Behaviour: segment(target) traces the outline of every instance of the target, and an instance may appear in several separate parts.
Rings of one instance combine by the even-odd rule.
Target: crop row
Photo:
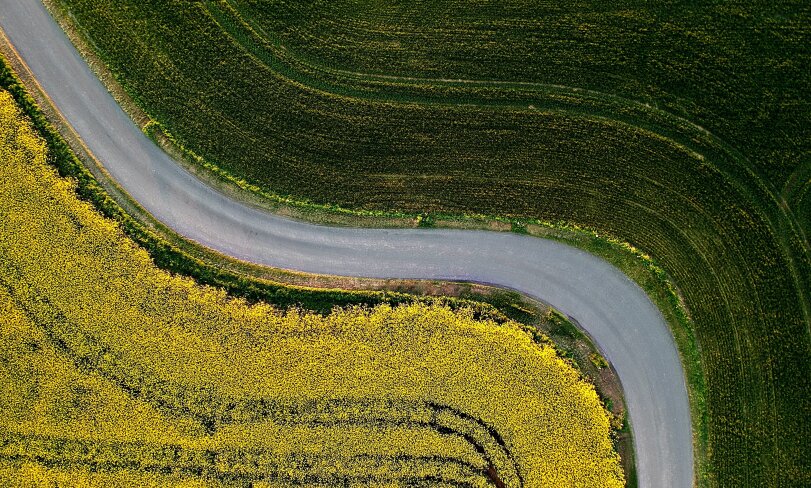
[[[437,481],[451,482],[475,486],[488,486],[483,467],[463,460],[439,455],[414,456],[406,455],[391,456],[382,454],[374,455],[363,454],[345,457],[337,461],[334,456],[314,453],[281,455],[270,449],[228,447],[220,449],[196,449],[170,444],[149,444],[138,442],[83,441],[77,439],[22,435],[8,432],[0,434],[0,460],[29,460],[45,466],[74,467],[79,466],[102,472],[130,471],[146,473],[174,474],[183,477],[234,484],[238,482],[285,481],[291,484],[314,483],[342,483],[349,480],[395,481],[402,484]]]
[[[737,6],[700,4],[690,5],[641,5],[637,2],[590,2],[573,5],[546,4],[525,0],[495,3],[454,0],[423,2],[366,4],[362,9],[353,1],[316,1],[304,3],[275,0],[212,0],[209,4],[229,3],[262,35],[303,59],[342,68],[357,73],[405,77],[551,83],[614,94],[660,106],[695,121],[711,131],[754,148],[758,167],[779,186],[800,162],[794,152],[809,146],[796,135],[808,132],[802,121],[807,120],[809,107],[804,95],[810,89],[808,76],[808,7],[792,1]],[[775,155],[791,156],[782,161]]]

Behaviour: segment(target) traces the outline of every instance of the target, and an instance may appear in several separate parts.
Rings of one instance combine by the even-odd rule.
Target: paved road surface
[[[38,0],[0,0],[0,25],[51,99],[98,159],[127,192],[158,219],[186,237],[234,257],[271,266],[310,272],[353,276],[469,280],[502,285],[543,300],[576,319],[587,330],[617,370],[623,384],[634,433],[640,487],[651,488],[692,486],[693,470],[690,415],[683,371],[668,327],[645,293],[615,268],[595,256],[553,241],[507,233],[426,229],[395,230],[332,228],[283,219],[230,200],[187,173],[139,131],[101,84]]]

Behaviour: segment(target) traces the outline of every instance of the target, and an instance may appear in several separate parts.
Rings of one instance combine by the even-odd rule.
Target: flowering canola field
[[[19,112],[10,94],[0,90],[0,413],[0,486],[224,486],[253,484],[257,486],[420,486],[624,486],[623,474],[610,438],[609,419],[594,390],[548,346],[536,343],[516,325],[475,320],[470,312],[423,305],[338,309],[326,316],[296,310],[282,311],[265,304],[251,305],[154,267],[146,253],[124,237],[119,228],[73,194],[73,184],[48,167],[46,146]]]

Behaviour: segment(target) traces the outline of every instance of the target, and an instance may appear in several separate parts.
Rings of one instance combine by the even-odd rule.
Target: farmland
[[[312,485],[486,485],[497,478],[508,485],[545,486],[623,486],[623,476],[609,436],[611,420],[594,391],[550,346],[537,343],[515,323],[476,320],[472,310],[419,305],[337,309],[327,316],[294,309],[283,311],[265,304],[252,305],[156,268],[145,251],[126,238],[119,227],[76,198],[74,181],[60,178],[48,163],[46,145],[23,118],[9,93],[0,90],[0,312],[2,436],[0,451],[0,480],[12,486],[55,482],[71,485],[137,484],[144,486],[237,485],[264,480],[270,486],[295,484]]]
[[[809,400],[809,224],[809,56],[808,5],[787,2],[728,5],[606,6],[601,3],[571,7],[522,2],[465,4],[433,1],[434,10],[411,7],[352,8],[345,2],[159,2],[64,0],[59,2],[132,98],[174,141],[225,171],[273,193],[306,202],[389,212],[478,214],[579,225],[631,244],[653,257],[676,286],[689,314],[689,323],[675,325],[685,356],[699,355],[690,368],[701,486],[807,485],[810,474],[805,446]]]

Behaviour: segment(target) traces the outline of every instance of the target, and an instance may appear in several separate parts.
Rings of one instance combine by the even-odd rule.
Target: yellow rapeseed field
[[[61,178],[48,166],[46,146],[21,115],[10,95],[0,90],[0,485],[8,486],[231,486],[252,483],[256,486],[313,486],[492,485],[496,477],[506,486],[547,487],[623,487],[623,475],[611,443],[609,419],[594,390],[548,346],[536,343],[516,325],[475,320],[470,312],[421,305],[336,310],[327,317],[296,310],[280,311],[266,304],[251,305],[154,267],[147,254],[74,194],[71,182]]]

